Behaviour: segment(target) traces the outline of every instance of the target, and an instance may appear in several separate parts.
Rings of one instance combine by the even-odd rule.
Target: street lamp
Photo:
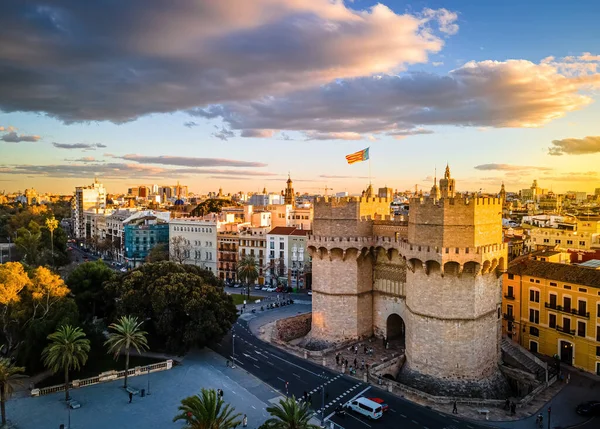
[[[325,399],[325,385],[324,383],[321,389],[322,397],[321,420],[321,427],[324,427],[324,415],[325,409],[324,405]],[[325,376],[325,373],[322,374]]]
[[[233,332],[232,337],[232,368],[235,368],[235,335]]]
[[[147,383],[147,390],[146,394],[149,395],[150,395],[150,367],[148,364],[147,368],[148,372]]]

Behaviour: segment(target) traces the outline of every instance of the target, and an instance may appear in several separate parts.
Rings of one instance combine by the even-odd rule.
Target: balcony
[[[563,327],[559,326],[557,326],[556,329],[558,331],[567,334],[571,335],[575,335],[575,330],[573,329],[567,329]]]
[[[505,299],[514,300],[515,300],[515,296],[513,295],[505,294],[504,297]]]
[[[514,315],[512,314],[504,314],[503,316],[505,320],[514,321]]]
[[[578,309],[574,308],[566,308],[560,305],[556,305],[548,302],[545,302],[545,308],[554,310],[560,312],[588,319],[590,318],[590,313],[588,312],[580,312]]]

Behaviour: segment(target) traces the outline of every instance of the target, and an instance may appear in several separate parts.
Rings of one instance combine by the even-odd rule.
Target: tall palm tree
[[[173,422],[180,420],[184,420],[186,424],[185,429],[230,429],[234,428],[240,424],[239,418],[240,414],[234,414],[234,408],[224,402],[217,394],[215,390],[202,389],[201,394],[188,397],[181,400],[181,404],[177,409],[181,412],[173,418]]]
[[[55,373],[61,370],[65,371],[65,397],[67,402],[69,399],[69,370],[72,369],[78,370],[86,363],[90,349],[90,341],[85,338],[85,333],[78,327],[73,327],[70,325],[62,325],[58,330],[47,337],[51,342],[42,352],[42,356],[45,366]]]
[[[124,350],[126,355],[125,370],[124,387],[127,388],[130,350],[132,346],[139,352],[149,349],[146,338],[147,332],[140,329],[143,322],[138,322],[137,317],[128,316],[124,316],[119,319],[117,323],[113,323],[108,327],[116,332],[110,333],[105,343],[108,347],[110,352],[115,354],[115,361]]]
[[[319,426],[308,423],[313,416],[313,412],[310,410],[307,402],[297,402],[294,396],[279,400],[279,404],[271,406],[266,409],[272,417],[265,422],[264,426],[269,429],[319,429]]]
[[[250,286],[255,282],[259,275],[257,264],[255,259],[252,255],[247,255],[238,261],[237,267],[238,277],[247,284],[247,295],[249,300],[250,294]]]
[[[6,416],[5,403],[12,393],[14,385],[20,383],[15,379],[19,378],[19,374],[25,371],[25,367],[18,367],[13,364],[9,358],[0,358],[0,405],[2,425],[6,425]]]

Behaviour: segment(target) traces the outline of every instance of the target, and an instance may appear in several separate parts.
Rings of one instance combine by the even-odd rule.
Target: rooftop
[[[509,264],[508,273],[516,275],[535,277],[567,283],[587,286],[591,287],[600,288],[600,270],[586,268],[579,265],[572,265],[548,262],[526,259],[518,259]]]
[[[295,227],[275,227],[267,234],[272,235],[284,235],[305,236],[310,235],[311,231],[309,230],[303,229],[299,229]]]
[[[593,269],[598,270],[600,269],[600,260],[596,259],[592,259],[585,262],[578,264],[577,265],[581,267],[589,268]]]

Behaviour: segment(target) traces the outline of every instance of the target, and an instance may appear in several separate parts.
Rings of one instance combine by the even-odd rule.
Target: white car
[[[263,291],[267,291],[269,288],[269,286],[263,286],[261,290]]]
[[[275,292],[276,290],[276,288],[274,287],[269,287],[265,290],[268,292]]]
[[[257,285],[253,288],[256,290],[261,290],[262,288],[262,286],[258,285]]]
[[[234,288],[238,288],[241,286],[239,285],[241,284],[237,283],[233,285]]]

